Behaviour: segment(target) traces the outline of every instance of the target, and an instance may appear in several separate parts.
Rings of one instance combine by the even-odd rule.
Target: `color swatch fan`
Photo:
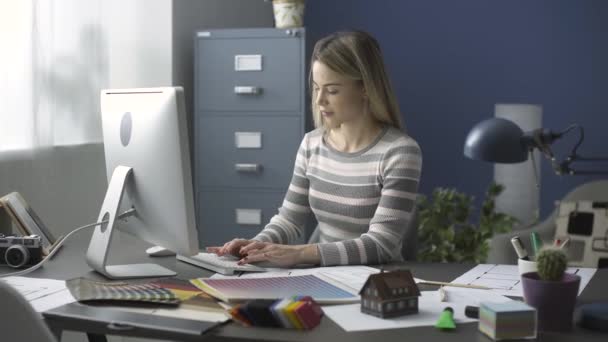
[[[209,294],[217,298],[226,302],[237,302],[254,299],[279,299],[297,296],[309,296],[319,303],[350,303],[359,301],[359,296],[351,290],[319,275],[303,275],[305,276],[250,278],[237,278],[219,279],[201,278],[193,280],[193,284]]]
[[[162,288],[160,285],[152,283],[140,284],[129,284],[122,282],[98,282],[83,278],[77,278],[66,281],[67,288],[77,301],[113,301],[144,302],[176,305],[180,303],[180,300],[175,293],[168,289]]]

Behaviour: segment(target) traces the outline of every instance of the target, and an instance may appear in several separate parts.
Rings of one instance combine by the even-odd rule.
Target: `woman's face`
[[[364,91],[360,82],[345,77],[335,72],[319,61],[315,61],[312,67],[313,89],[313,96],[326,126],[330,128],[336,128],[345,123],[351,123],[363,119],[364,115],[365,101]]]

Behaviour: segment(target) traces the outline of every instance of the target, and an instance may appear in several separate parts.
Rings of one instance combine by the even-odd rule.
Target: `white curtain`
[[[101,128],[99,110],[99,90],[107,86],[109,77],[107,49],[103,38],[101,0],[0,0],[0,73],[2,81],[0,85],[0,159],[4,152],[28,154],[55,146],[83,144],[101,142]]]
[[[61,236],[76,226],[95,220],[107,185],[105,175],[99,102],[100,89],[108,87],[109,71],[106,45],[108,40],[102,29],[102,0],[0,0],[0,197],[12,191],[19,191],[54,233]]]

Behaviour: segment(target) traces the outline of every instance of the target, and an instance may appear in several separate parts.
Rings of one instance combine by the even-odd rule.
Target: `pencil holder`
[[[525,273],[533,272],[537,272],[537,262],[533,260],[530,260],[518,259],[518,271],[520,276]]]

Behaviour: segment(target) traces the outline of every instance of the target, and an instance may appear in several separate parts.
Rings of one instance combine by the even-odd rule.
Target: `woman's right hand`
[[[218,255],[218,256],[231,255],[241,258],[247,255],[249,250],[262,249],[267,243],[254,240],[250,240],[237,238],[230,241],[226,243],[220,247],[207,247],[206,251],[210,253],[214,253]],[[241,250],[246,247],[244,251]]]

